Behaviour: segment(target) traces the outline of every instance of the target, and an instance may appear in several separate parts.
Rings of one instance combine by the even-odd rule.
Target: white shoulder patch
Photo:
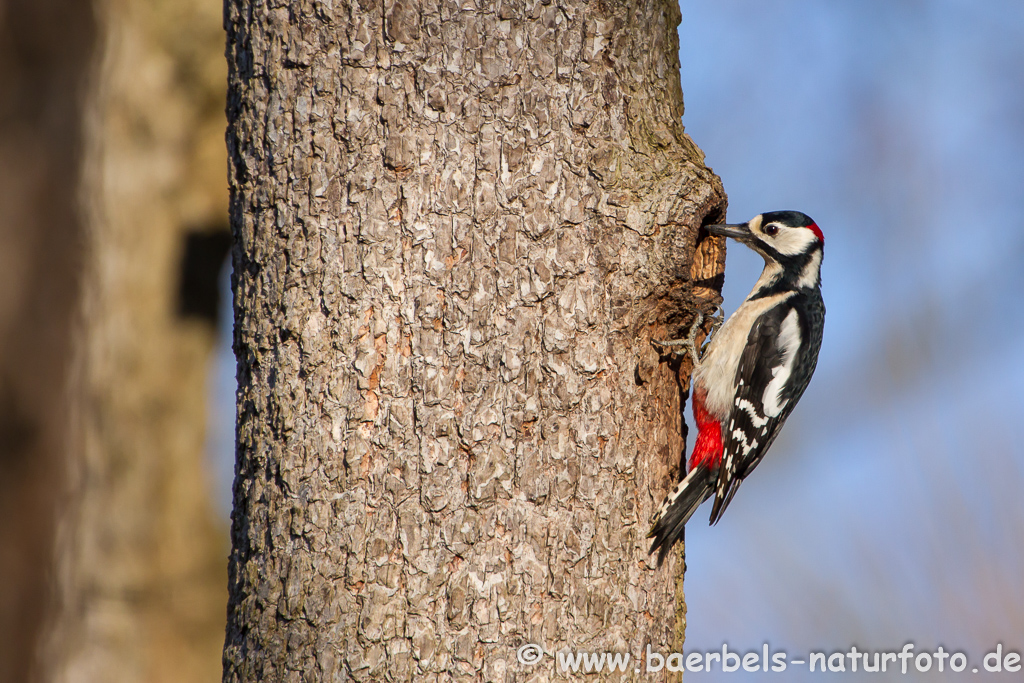
[[[793,309],[783,321],[780,328],[779,344],[781,353],[780,363],[772,369],[772,379],[765,389],[762,399],[765,414],[770,417],[777,417],[789,401],[781,400],[781,392],[790,376],[801,341],[800,328],[797,312]]]

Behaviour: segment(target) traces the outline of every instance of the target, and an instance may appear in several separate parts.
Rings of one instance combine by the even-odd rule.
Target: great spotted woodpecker
[[[701,503],[715,495],[709,523],[717,523],[743,480],[761,461],[807,386],[815,369],[823,333],[825,309],[820,290],[820,270],[823,254],[823,233],[810,217],[797,211],[780,211],[761,214],[745,223],[707,226],[708,233],[733,238],[763,256],[765,268],[746,300],[714,335],[703,354],[696,352],[693,329],[689,340],[678,343],[687,347],[694,360],[692,399],[698,433],[686,476],[664,500],[648,536],[654,539],[649,553],[659,549],[659,567],[673,544],[683,536],[685,525]]]

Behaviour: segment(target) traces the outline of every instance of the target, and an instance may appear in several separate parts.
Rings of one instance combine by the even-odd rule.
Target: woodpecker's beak
[[[752,236],[748,223],[742,223],[740,224],[730,224],[712,225],[706,226],[709,234],[733,238],[741,242],[747,242]]]

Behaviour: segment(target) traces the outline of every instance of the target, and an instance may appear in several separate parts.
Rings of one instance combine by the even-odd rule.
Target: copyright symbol
[[[520,663],[529,666],[539,663],[544,654],[543,646],[533,643],[526,643],[517,650],[517,658]]]

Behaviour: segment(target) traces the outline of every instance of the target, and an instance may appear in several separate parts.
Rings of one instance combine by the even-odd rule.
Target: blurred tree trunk
[[[229,123],[238,369],[238,455],[224,680],[524,680],[515,648],[531,641],[548,649],[615,650],[641,654],[647,641],[660,650],[677,646],[674,561],[658,572],[647,554],[646,530],[682,456],[681,383],[648,342],[678,332],[720,287],[725,248],[713,238],[697,244],[701,223],[725,216],[722,187],[682,129],[675,0],[617,3],[505,1],[495,6],[407,0],[385,3],[228,1]],[[550,657],[533,673],[551,674]]]
[[[36,648],[46,613],[60,475],[65,462],[68,434],[67,385],[72,353],[72,319],[80,296],[82,225],[76,203],[82,145],[79,94],[93,53],[94,29],[90,5],[73,0],[7,0],[0,8],[0,350],[0,681],[20,682],[32,679]]]
[[[94,4],[100,54],[86,94],[82,199],[85,222],[82,311],[78,326],[71,416],[74,424],[68,503],[62,512],[56,551],[57,602],[43,660],[44,680],[115,683],[121,681],[173,682],[215,680],[219,674],[223,635],[227,546],[224,531],[214,516],[204,464],[206,377],[215,334],[208,298],[216,295],[216,274],[227,250],[223,142],[223,36],[218,3],[205,0],[100,0]]]

